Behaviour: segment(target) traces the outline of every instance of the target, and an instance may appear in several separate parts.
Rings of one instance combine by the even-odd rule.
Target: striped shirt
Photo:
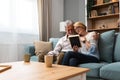
[[[62,50],[62,52],[73,51],[72,47],[71,46],[68,38],[66,34],[65,36],[64,36],[61,38],[60,38],[55,47],[54,50],[49,52],[48,54],[58,55]]]

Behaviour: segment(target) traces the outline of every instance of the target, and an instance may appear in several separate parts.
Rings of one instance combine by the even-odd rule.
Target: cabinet
[[[90,13],[92,14],[89,16],[87,21],[89,22],[87,22],[88,30],[89,31],[94,31],[103,32],[109,30],[114,30],[118,31],[119,29],[118,25],[119,15],[119,1],[116,0],[112,1],[114,0],[107,2],[102,1],[104,2],[99,3],[97,2],[93,5],[92,5]],[[94,2],[96,1],[98,0],[94,0]]]

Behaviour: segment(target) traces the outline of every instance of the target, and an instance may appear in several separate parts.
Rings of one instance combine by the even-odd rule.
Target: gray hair
[[[73,21],[71,20],[66,20],[65,23],[65,27],[66,27],[73,24]]]

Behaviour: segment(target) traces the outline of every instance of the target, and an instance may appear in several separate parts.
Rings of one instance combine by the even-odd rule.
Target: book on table
[[[68,37],[71,45],[71,47],[76,46],[81,47],[80,36],[78,35],[71,35]]]

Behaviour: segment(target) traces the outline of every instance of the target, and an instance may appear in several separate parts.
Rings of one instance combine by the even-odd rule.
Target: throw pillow
[[[38,57],[39,55],[39,61],[42,62],[44,61],[44,55],[46,55],[51,49],[52,51],[52,43],[50,42],[39,41],[35,41],[34,43],[35,49],[35,53]]]
[[[99,43],[99,50],[100,56],[100,60],[108,62],[112,62],[113,58],[113,54],[114,40],[115,34],[115,30],[110,30],[112,31],[108,31],[100,34]]]

